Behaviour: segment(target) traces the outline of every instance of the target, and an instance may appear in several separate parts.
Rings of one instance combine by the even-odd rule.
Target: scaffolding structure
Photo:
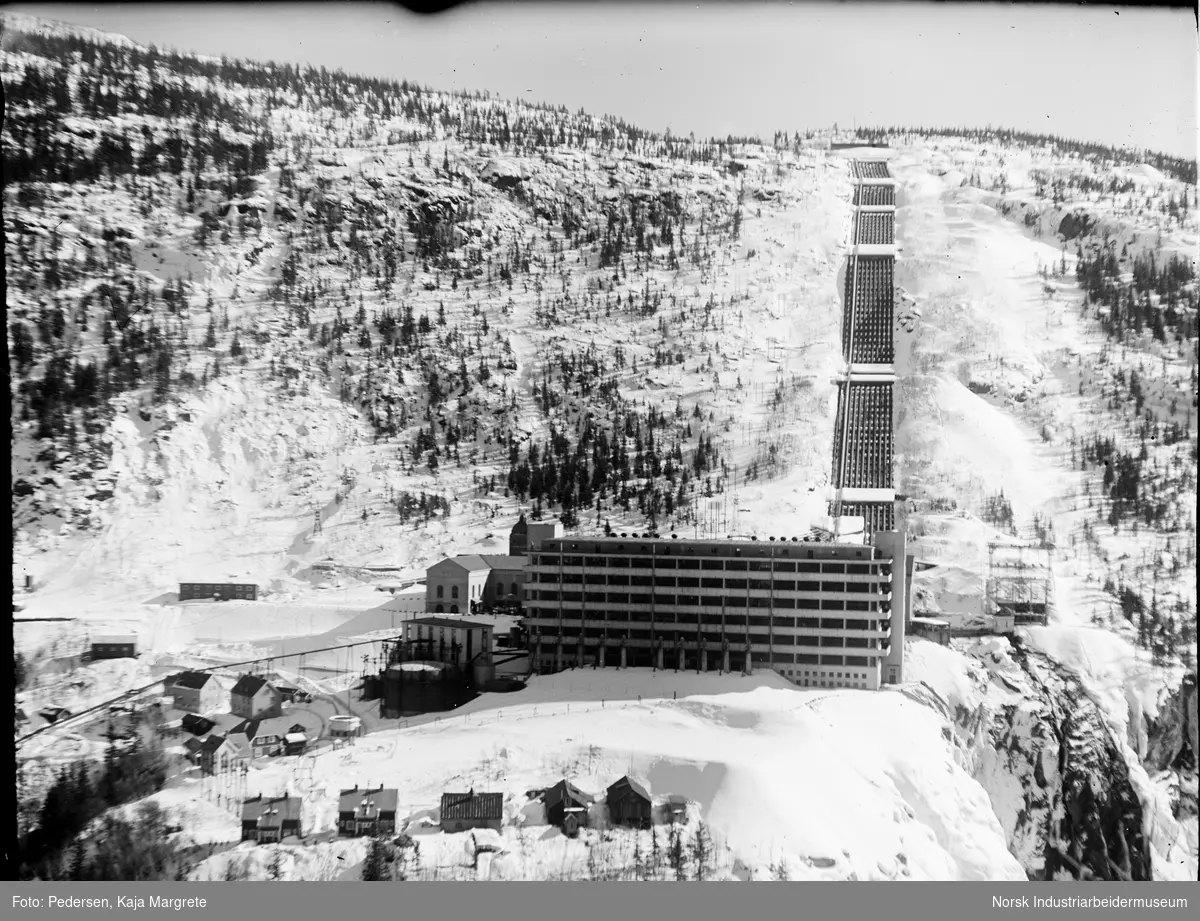
[[[1046,624],[1054,601],[1053,578],[1050,551],[1042,547],[992,542],[988,544],[989,569],[986,584],[986,611],[1013,616],[1016,624]]]

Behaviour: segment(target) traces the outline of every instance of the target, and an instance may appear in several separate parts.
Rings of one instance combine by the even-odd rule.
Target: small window
[[[444,588],[441,584],[436,587],[436,597],[440,599],[444,597]]]
[[[451,587],[451,597],[454,599],[458,599],[459,595],[459,587],[456,585]]]
[[[444,613],[444,606],[441,604],[437,604],[435,609],[435,613]]]
[[[459,614],[459,610],[458,605],[452,604],[450,608],[450,613],[455,614]]]

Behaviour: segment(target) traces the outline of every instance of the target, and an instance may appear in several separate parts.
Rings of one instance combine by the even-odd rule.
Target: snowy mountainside
[[[10,336],[18,362],[13,509],[20,569],[44,584],[56,567],[38,548],[70,544],[80,579],[103,581],[127,565],[159,572],[151,596],[182,577],[121,544],[121,535],[177,534],[176,558],[206,568],[202,534],[224,518],[245,536],[234,540],[218,526],[220,557],[273,560],[250,568],[268,585],[317,509],[347,485],[326,479],[318,496],[294,460],[333,461],[342,479],[375,476],[354,514],[364,516],[344,561],[420,569],[441,547],[412,558],[389,535],[410,520],[402,496],[437,495],[458,527],[514,512],[514,498],[584,519],[587,508],[612,521],[732,529],[738,509],[775,508],[783,531],[822,508],[812,486],[824,479],[837,307],[832,280],[847,225],[847,178],[843,163],[788,153],[729,158],[743,149],[653,139],[616,123],[518,104],[369,83],[353,107],[284,67],[275,83],[259,65],[212,62],[74,42],[75,56],[108,76],[107,91],[92,97],[77,75],[48,57],[56,33],[15,40],[10,27],[4,73],[18,116],[7,129],[25,150],[48,142],[24,119],[49,103],[70,112],[69,130],[104,135],[119,117],[125,153],[98,170],[66,135],[57,177],[21,162],[26,180],[9,193]],[[176,71],[199,87],[200,99],[236,109],[245,128],[241,141],[197,115],[163,121],[155,99],[124,91],[140,78],[177,85]],[[250,526],[256,503],[280,502],[288,487],[254,479],[265,468],[304,480],[293,490],[310,508],[277,516],[276,538]],[[346,405],[328,404],[337,438],[314,426],[298,393],[324,389]],[[752,480],[786,470],[796,498],[764,497]],[[730,503],[724,494],[749,479],[752,487]],[[362,418],[380,448],[365,450]],[[210,488],[224,492],[184,515]],[[74,552],[94,536],[100,548]]]
[[[1024,158],[1032,174],[1048,170],[1052,156],[997,149],[964,139],[936,138],[904,146],[891,161],[897,188],[898,284],[921,313],[916,335],[899,350],[898,474],[908,499],[907,527],[920,565],[914,577],[915,612],[941,617],[962,629],[987,629],[988,543],[1027,545],[1049,551],[1053,599],[1048,626],[1019,629],[1020,699],[1047,701],[1029,711],[999,708],[991,729],[994,743],[1014,753],[985,782],[1010,837],[1010,846],[1032,874],[1124,873],[1100,862],[1081,872],[1081,856],[1053,843],[1063,832],[1035,817],[1035,803],[1004,804],[1013,790],[1055,790],[1049,775],[1020,784],[1030,718],[1057,726],[1068,699],[1095,710],[1085,745],[1105,768],[1081,767],[1091,786],[1062,786],[1066,814],[1097,812],[1109,848],[1118,822],[1128,830],[1137,803],[1152,876],[1195,877],[1195,744],[1185,742],[1188,700],[1194,700],[1195,584],[1194,536],[1196,413],[1194,394],[1196,284],[1184,266],[1175,276],[1154,275],[1195,228],[1193,187],[1164,181],[1118,219],[1152,241],[1142,251],[1113,249],[1125,309],[1128,285],[1141,312],[1115,325],[1089,301],[1092,244],[1105,249],[1104,228],[1082,236],[1075,257],[1064,239],[1023,220],[1014,202],[1038,199],[1011,171],[995,190],[981,175]],[[1059,822],[1051,799],[1041,804]],[[1091,208],[1113,211],[1108,200]]]

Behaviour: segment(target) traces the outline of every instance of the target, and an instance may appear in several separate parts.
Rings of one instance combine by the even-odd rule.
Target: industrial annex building
[[[521,588],[523,617],[534,667],[542,671],[576,667],[647,667],[734,671],[770,668],[801,686],[874,688],[903,681],[903,656],[912,562],[898,518],[893,478],[893,337],[894,189],[885,162],[854,161],[856,211],[846,283],[842,342],[844,363],[834,435],[832,518],[835,522],[862,521],[861,535],[832,534],[827,540],[692,540],[646,535],[566,538],[556,524],[517,522],[507,557],[457,557],[430,567],[426,611],[439,613],[455,602],[511,598]]]

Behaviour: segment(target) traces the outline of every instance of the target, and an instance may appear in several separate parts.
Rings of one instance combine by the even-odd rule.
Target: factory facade
[[[532,554],[526,572],[524,611],[535,668],[552,671],[573,666],[622,666],[737,671],[769,667],[800,686],[874,688],[903,681],[903,644],[908,594],[904,535],[897,532],[876,532],[871,544],[806,541],[680,540],[656,537],[558,538],[544,540]]]

